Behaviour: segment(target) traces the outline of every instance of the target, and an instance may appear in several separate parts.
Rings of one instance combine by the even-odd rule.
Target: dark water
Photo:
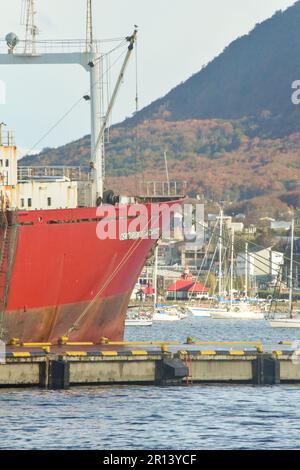
[[[128,387],[102,387],[74,388],[68,391],[18,390],[0,390],[0,448],[13,449],[300,449],[300,387],[283,385],[263,388],[251,386],[189,386],[165,388],[132,386]],[[183,340],[189,335],[205,340],[251,340],[266,339],[271,343],[286,339],[297,340],[300,334],[298,330],[272,330],[263,322],[225,322],[206,319],[190,319],[171,325],[155,325],[151,328],[130,328],[126,333],[127,339]]]
[[[175,388],[135,387],[101,387],[73,389],[67,392],[35,391],[1,391],[0,396],[0,448],[22,449],[207,449],[300,449],[300,411],[299,406],[300,388],[287,386],[264,388],[258,388],[247,386],[195,386]]]

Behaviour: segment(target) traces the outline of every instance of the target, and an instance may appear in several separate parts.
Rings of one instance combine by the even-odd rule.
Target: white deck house
[[[17,161],[17,149],[13,144],[11,134],[8,132],[5,142],[1,141],[0,150],[0,189],[1,207],[23,210],[70,208],[82,207],[90,205],[91,199],[91,183],[88,179],[89,174],[81,171],[80,168],[70,167],[26,167],[18,166]]]

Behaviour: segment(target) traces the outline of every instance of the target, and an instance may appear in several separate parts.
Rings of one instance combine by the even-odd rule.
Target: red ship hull
[[[2,227],[2,254],[0,262],[0,293],[2,302],[1,325],[7,341],[14,336],[24,342],[41,342],[56,341],[62,336],[68,336],[71,341],[98,341],[102,336],[114,340],[122,340],[124,331],[124,322],[127,308],[131,293],[148,255],[157,240],[140,238],[129,240],[111,239],[101,240],[96,236],[97,225],[100,219],[96,215],[96,208],[81,208],[8,213],[8,228]],[[146,228],[149,228],[151,204],[147,208],[149,215],[146,221]]]

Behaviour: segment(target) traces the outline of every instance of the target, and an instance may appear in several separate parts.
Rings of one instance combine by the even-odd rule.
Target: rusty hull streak
[[[6,339],[8,331],[7,324],[7,316],[5,312],[9,293],[9,289],[10,283],[16,252],[18,241],[19,229],[17,224],[15,224],[15,215],[11,212],[10,221],[6,220],[2,222],[1,231],[1,259],[3,255],[0,277],[1,280],[0,293],[1,315],[0,320],[0,336]],[[3,244],[7,243],[7,254],[4,253],[5,246]],[[6,237],[6,241],[5,238],[5,230],[7,230]]]
[[[6,336],[8,340],[13,336],[18,338],[22,341],[31,342],[55,342],[62,336],[66,335],[71,325],[75,322],[81,313],[88,307],[87,313],[82,320],[73,331],[68,334],[69,339],[73,341],[89,341],[98,342],[101,337],[106,337],[113,341],[121,341],[123,338],[126,312],[130,296],[130,291],[124,295],[116,296],[97,300],[93,305],[86,302],[82,302],[78,304],[62,305],[45,308],[22,311],[5,312],[4,314],[6,329]],[[53,315],[58,315],[55,323],[53,326]]]

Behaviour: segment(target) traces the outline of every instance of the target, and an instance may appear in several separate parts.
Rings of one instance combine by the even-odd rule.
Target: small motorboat
[[[153,317],[152,316],[153,321],[157,321],[170,322],[179,321],[182,319],[181,312],[179,312],[176,308],[172,307],[167,307],[163,308],[157,308],[154,310]]]
[[[153,323],[152,316],[149,312],[144,311],[132,310],[131,310],[127,312],[127,313],[125,321],[125,326],[152,326]]]

